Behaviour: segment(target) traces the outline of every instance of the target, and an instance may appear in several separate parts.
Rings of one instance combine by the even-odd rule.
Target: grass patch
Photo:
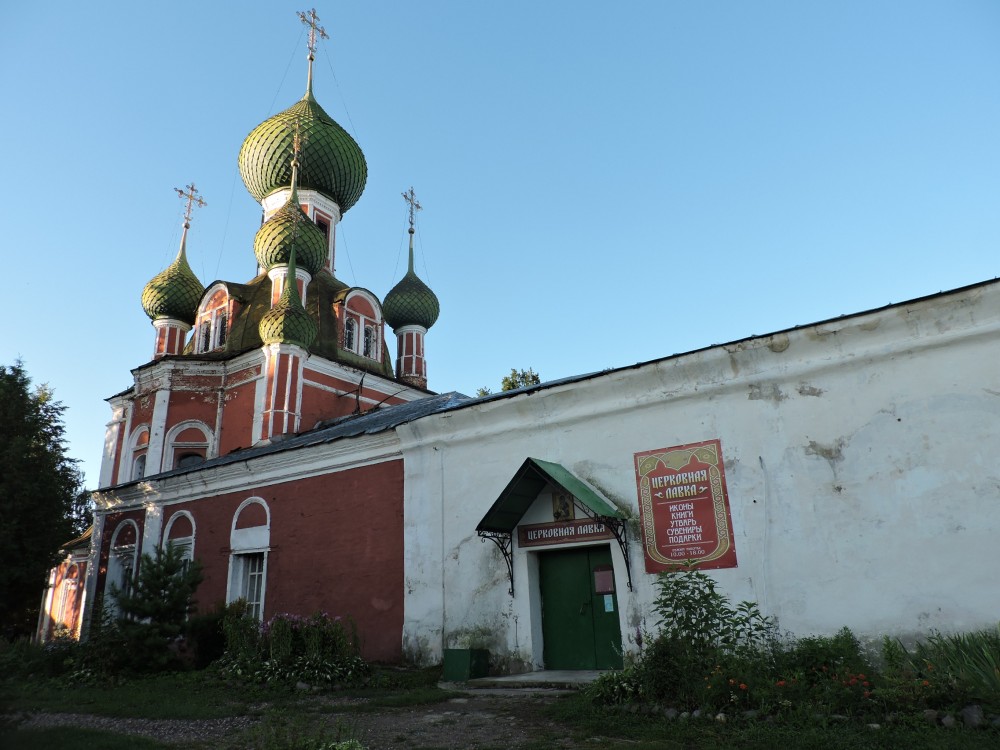
[[[800,718],[784,721],[747,720],[731,716],[725,724],[706,718],[680,720],[636,714],[598,707],[582,694],[573,694],[539,709],[543,715],[567,729],[567,734],[582,745],[601,739],[593,745],[612,750],[628,748],[632,750],[697,750],[724,747],[739,748],[743,750],[772,750],[777,747],[790,747],[799,750],[855,750],[860,747],[868,749],[947,750],[993,750],[1000,745],[1000,733],[997,729],[969,730],[962,728],[947,729],[921,724],[918,719],[896,725],[881,725],[879,729],[871,729],[862,721],[834,722],[818,718]]]
[[[0,746],[8,750],[51,750],[55,748],[62,750],[163,750],[177,747],[141,737],[123,735],[104,731],[66,727],[23,730],[0,730]]]
[[[230,684],[202,673],[174,673],[94,686],[71,685],[57,680],[18,682],[9,681],[0,684],[0,703],[9,711],[33,711],[79,713],[130,718],[165,719],[212,719],[249,713],[249,702],[283,700],[287,694],[242,687],[236,689]]]

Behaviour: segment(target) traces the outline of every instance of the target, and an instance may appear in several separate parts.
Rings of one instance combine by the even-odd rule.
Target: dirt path
[[[572,746],[565,728],[542,717],[538,708],[557,699],[557,692],[539,693],[513,690],[486,693],[479,691],[438,704],[396,709],[382,708],[373,713],[336,712],[336,705],[328,707],[335,712],[329,713],[331,725],[341,724],[351,729],[354,736],[370,750],[418,750],[434,748],[455,748],[511,750],[544,742],[546,747],[554,748]]]

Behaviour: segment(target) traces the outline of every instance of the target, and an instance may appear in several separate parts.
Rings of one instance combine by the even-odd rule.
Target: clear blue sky
[[[412,184],[424,208],[418,219],[417,270],[441,298],[441,317],[427,337],[431,389],[472,393],[515,367],[533,367],[546,380],[619,366],[871,308],[993,278],[1000,265],[1000,2],[988,0],[689,1],[379,2],[356,0],[316,5],[330,38],[317,55],[315,94],[325,109],[357,138],[369,163],[366,193],[340,224],[337,276],[383,297],[405,270],[406,207],[399,194]],[[252,244],[260,211],[239,180],[235,156],[252,127],[300,98],[305,84],[305,32],[294,13],[310,6],[286,2],[54,2],[0,4],[0,89],[3,93],[0,257],[7,277],[0,365],[21,357],[35,381],[49,383],[66,406],[70,454],[82,461],[89,487],[96,485],[109,396],[131,385],[130,369],[150,360],[154,332],[138,301],[144,284],[174,259],[183,206],[172,190],[194,180],[209,204],[195,215],[188,256],[201,281],[247,281],[255,272]]]

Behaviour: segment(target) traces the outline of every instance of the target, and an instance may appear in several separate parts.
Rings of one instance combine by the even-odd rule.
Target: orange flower
[[[925,687],[929,687],[930,685],[929,681],[927,680],[923,680],[922,685]]]
[[[729,685],[734,685],[736,684],[736,680],[731,678],[728,681]]]
[[[744,691],[748,689],[748,686],[744,683],[740,683],[739,685],[739,689]]]
[[[780,687],[784,687],[786,685],[786,681],[784,680],[780,680],[776,682],[776,685]]]
[[[862,683],[865,688],[866,686],[866,688],[870,686],[870,683],[867,681],[865,681]]]

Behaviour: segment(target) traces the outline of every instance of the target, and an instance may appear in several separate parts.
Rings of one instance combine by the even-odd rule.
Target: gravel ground
[[[536,707],[554,700],[560,691],[495,690],[470,693],[441,703],[405,708],[381,708],[371,712],[355,712],[350,707],[359,701],[320,697],[315,699],[318,713],[313,716],[331,729],[344,727],[370,750],[414,750],[418,748],[459,748],[473,750],[489,748],[512,750],[547,737],[552,737],[551,748],[572,747],[568,730],[539,716]],[[246,716],[209,720],[157,720],[127,719],[69,713],[36,713],[10,717],[23,729],[59,726],[73,726],[148,737],[163,742],[185,746],[201,743],[211,746],[216,742],[252,726],[259,718]]]

